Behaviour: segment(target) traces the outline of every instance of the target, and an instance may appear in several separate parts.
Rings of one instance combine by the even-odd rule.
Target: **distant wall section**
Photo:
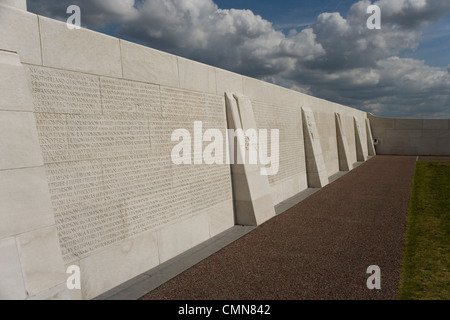
[[[377,117],[369,114],[369,117],[372,128],[373,138],[378,140],[376,147],[377,154],[414,155],[450,155],[450,119],[397,119]]]

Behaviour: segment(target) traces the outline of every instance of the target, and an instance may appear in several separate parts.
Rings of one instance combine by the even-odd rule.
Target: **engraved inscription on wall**
[[[260,101],[252,101],[255,118],[258,129],[268,129],[268,153],[271,149],[270,129],[278,129],[280,134],[279,141],[279,170],[276,175],[268,176],[270,185],[272,185],[282,181],[299,175],[306,172],[306,166],[304,161],[305,155],[304,156],[303,135],[301,124],[301,113],[298,108],[291,106],[281,106],[259,102]]]
[[[35,111],[44,113],[81,114],[101,114],[100,90],[99,77],[90,75],[33,66],[29,66],[29,72],[32,88],[32,93],[34,100]]]
[[[230,201],[232,197],[229,170],[227,165],[173,165],[169,154],[175,143],[170,140],[174,129],[184,128],[192,132],[194,121],[203,121],[204,130],[212,128],[226,129],[225,111],[223,98],[219,96],[166,88],[150,84],[63,71],[41,67],[30,66],[29,70],[35,106],[36,118],[40,142],[43,152],[55,216],[65,263],[70,263],[112,244],[190,216],[225,201]]]

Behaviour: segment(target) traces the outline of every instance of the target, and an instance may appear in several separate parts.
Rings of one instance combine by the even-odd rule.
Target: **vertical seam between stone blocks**
[[[160,117],[163,118],[163,113],[162,96],[161,84],[160,86],[158,83],[157,87],[158,85],[158,90],[159,94],[158,92],[159,102],[159,107]]]
[[[224,94],[225,93],[219,93],[218,90],[218,83],[217,68],[214,68],[215,78],[215,88],[216,94],[220,94],[223,98]],[[226,107],[226,101],[225,103],[225,109]],[[225,110],[225,115],[226,113],[226,108]],[[227,128],[228,130],[228,126],[227,124]]]
[[[217,95],[218,94],[217,89],[217,81],[216,70],[215,68],[211,69],[214,71],[214,93]],[[208,74],[208,79],[209,77],[209,72]],[[208,88],[209,90],[209,86],[208,84]]]
[[[152,129],[151,122],[151,117],[153,116],[151,113],[147,115],[148,122],[149,138],[150,148],[149,153],[151,157],[153,154],[153,146],[151,133]],[[159,117],[162,118],[163,116],[162,104],[161,91],[161,85],[157,85],[158,89],[158,97],[159,103],[158,107],[159,113]]]
[[[20,250],[17,239],[18,235],[15,235],[14,238],[15,245],[17,252],[18,258],[20,263],[21,275],[23,282],[23,286],[26,296],[27,299],[28,297],[29,299],[30,295],[28,291],[26,283],[25,274],[23,267],[23,265],[20,254]]]
[[[148,152],[150,157],[151,157],[152,153],[152,149],[151,132],[150,119],[151,115],[146,115],[147,124],[148,130],[148,138],[150,150],[149,148]]]
[[[121,72],[121,78],[124,79],[124,73],[123,60],[122,43],[122,39],[119,39],[119,44],[120,56]]]
[[[38,23],[39,38],[40,44],[40,52],[41,66],[44,66],[43,62],[44,58],[43,48],[42,33],[40,17],[39,15],[36,15]]]
[[[228,168],[229,180],[229,189],[231,193],[231,201],[233,205],[233,216],[234,214],[234,205],[233,188],[232,167],[231,162],[229,158],[229,139],[228,132],[229,128],[228,127],[227,106],[226,98],[225,97],[222,93],[221,98],[223,102],[223,113],[225,139],[226,143],[224,156],[225,166],[226,164]],[[214,69],[216,81],[216,94],[217,92],[217,78],[216,69]],[[234,221],[234,225],[236,225],[236,221]]]
[[[65,127],[66,140],[67,156],[66,161],[54,161],[50,163],[70,162],[77,161],[72,159],[71,151],[69,147],[69,118],[70,114],[68,113],[63,114],[64,117]],[[45,158],[44,160],[44,167],[45,165]]]
[[[103,97],[101,81],[101,76],[98,76],[99,86],[100,101],[101,107],[101,115],[105,115],[104,106]]]
[[[239,75],[240,81],[241,86],[240,84],[240,89],[242,93],[243,95],[244,93],[244,77],[241,75]]]
[[[182,89],[181,88],[181,78],[180,71],[179,62],[179,58],[177,55],[176,59],[177,63],[177,67],[178,83],[178,88]]]
[[[99,159],[99,160],[101,167],[102,175],[101,173],[102,192],[102,196],[101,198],[106,204],[107,200],[106,194],[105,175],[105,161],[104,163],[105,158],[104,158]],[[78,252],[76,255],[79,259],[80,263],[80,267],[81,269],[81,264],[82,256],[84,255],[80,255]],[[96,254],[91,251],[89,254],[84,256],[84,258]],[[104,249],[106,247],[102,247],[100,250]],[[125,211],[125,207],[124,205],[124,209]],[[93,160],[88,160],[91,161]],[[121,203],[120,201],[119,204]]]
[[[158,267],[161,263],[161,256],[160,243],[159,239],[160,233],[161,228],[154,230],[154,232],[156,241],[156,245],[158,261]]]
[[[209,236],[208,240],[211,239],[214,235],[212,233],[213,216],[213,215],[212,211],[211,213],[210,211],[207,216],[208,218],[208,226]],[[207,241],[207,240],[205,240],[201,242]]]

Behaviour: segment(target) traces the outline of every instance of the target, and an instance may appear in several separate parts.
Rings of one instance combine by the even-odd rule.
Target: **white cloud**
[[[374,3],[381,8],[381,10],[384,22],[399,26],[403,28],[414,28],[427,26],[448,14],[450,10],[450,1],[446,0],[381,0]]]
[[[270,22],[248,10],[222,10],[211,0],[108,0],[65,0],[57,2],[28,0],[29,9],[37,13],[66,20],[65,8],[70,4],[78,4],[82,11],[82,23],[89,27],[101,27],[111,24],[120,24],[115,33],[121,37],[180,55],[251,76],[271,81],[341,103],[368,110],[375,110],[383,115],[414,116],[420,114],[431,116],[447,114],[450,118],[450,78],[450,66],[447,70],[428,66],[422,61],[396,57],[405,49],[415,49],[421,40],[421,28],[433,23],[450,12],[450,2],[446,0],[381,0],[373,3],[367,0],[358,1],[350,9],[345,18],[338,13],[321,13],[313,24],[299,32],[293,30],[287,34],[277,31]],[[370,4],[380,5],[382,15],[382,30],[369,30],[366,26],[367,15],[366,10]]]

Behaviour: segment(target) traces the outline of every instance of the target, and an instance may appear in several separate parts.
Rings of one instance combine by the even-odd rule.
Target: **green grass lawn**
[[[417,300],[421,299],[432,300],[443,299],[450,300],[450,162],[417,162],[408,213],[405,249],[401,274],[401,281],[398,299]]]

